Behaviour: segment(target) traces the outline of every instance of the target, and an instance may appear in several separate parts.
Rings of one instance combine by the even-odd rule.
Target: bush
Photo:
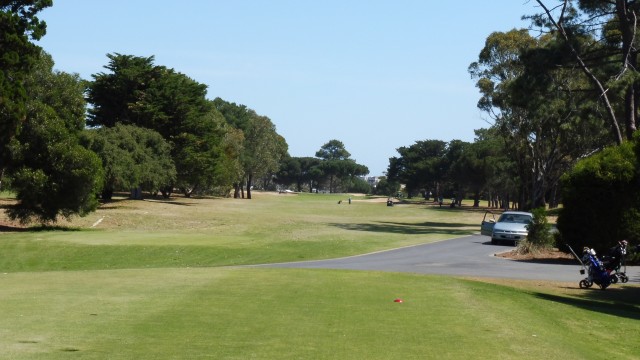
[[[626,239],[635,244],[640,238],[640,183],[638,160],[638,138],[618,146],[608,148],[578,163],[573,170],[563,176],[562,180],[563,186],[562,190],[563,206],[559,213],[558,228],[564,241],[576,250],[585,247],[595,248],[599,253],[614,246],[620,239]]]
[[[554,243],[554,239],[550,231],[551,227],[548,222],[546,215],[546,209],[543,207],[532,210],[533,218],[532,222],[527,226],[528,234],[526,240],[519,243],[517,251],[521,254],[535,253],[542,249],[550,248]]]
[[[400,184],[388,180],[388,179],[385,178],[380,180],[375,189],[374,193],[375,195],[394,196],[397,194],[400,189]]]
[[[354,178],[350,184],[347,190],[349,192],[357,193],[370,194],[372,189],[371,188],[371,187],[367,181],[359,178]]]
[[[546,209],[543,207],[532,210],[533,218],[532,222],[528,226],[528,235],[527,240],[536,246],[542,248],[544,248],[552,246],[554,241],[553,237],[550,231],[551,227],[547,220],[546,213]]]

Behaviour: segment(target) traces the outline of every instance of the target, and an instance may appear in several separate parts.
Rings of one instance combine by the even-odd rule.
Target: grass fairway
[[[393,273],[326,270],[248,268],[222,266],[279,261],[333,257],[431,241],[476,232],[482,212],[431,208],[421,205],[386,206],[363,198],[354,198],[351,205],[336,203],[346,196],[283,196],[260,194],[252,201],[179,199],[169,202],[145,201],[120,201],[108,204],[91,216],[63,224],[72,230],[0,231],[0,359],[481,359],[637,359],[640,352],[636,334],[640,333],[640,287],[616,285],[606,291],[577,289],[575,284],[457,278]]]
[[[253,200],[221,199],[192,199],[176,198],[169,201],[139,201],[121,200],[105,204],[95,214],[69,222],[61,222],[66,231],[13,232],[1,235],[6,241],[0,241],[0,271],[30,271],[215,266],[249,264],[330,258],[434,241],[477,232],[483,212],[428,208],[417,205],[401,205],[387,208],[386,203],[354,196],[352,204],[336,204],[340,200],[345,200],[348,196],[315,194],[285,195],[255,193]]]
[[[386,273],[313,270],[225,268],[202,268],[29,273],[6,274],[2,276],[0,346],[6,359],[169,359],[443,359],[541,359],[586,359],[633,358],[640,352],[640,348],[632,335],[640,331],[637,308],[603,301],[579,299],[545,292],[453,278]],[[404,303],[393,302],[400,297]]]

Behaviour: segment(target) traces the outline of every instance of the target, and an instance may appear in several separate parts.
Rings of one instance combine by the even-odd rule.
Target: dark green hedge
[[[578,252],[585,246],[596,249],[599,253],[605,252],[620,240],[625,239],[636,245],[640,239],[640,164],[638,163],[640,147],[637,138],[618,146],[607,148],[590,157],[580,161],[574,168],[562,178],[563,190],[562,188],[563,206],[558,217],[558,227],[561,242],[571,245]]]

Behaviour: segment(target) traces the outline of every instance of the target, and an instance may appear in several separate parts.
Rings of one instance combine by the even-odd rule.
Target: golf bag
[[[624,263],[624,258],[626,254],[626,247],[622,247],[618,246],[611,249],[610,251],[610,255],[602,257],[603,264],[605,268],[609,273],[611,278],[611,283],[616,283],[619,281],[623,283],[627,283],[629,279],[626,273],[626,267]]]
[[[609,272],[605,267],[603,263],[596,255],[594,249],[584,248],[583,255],[581,261],[586,269],[587,276],[585,279],[581,280],[579,284],[580,288],[589,288],[594,284],[598,285],[603,290],[607,288],[612,283],[612,279]],[[581,274],[584,274],[585,270],[581,270]]]

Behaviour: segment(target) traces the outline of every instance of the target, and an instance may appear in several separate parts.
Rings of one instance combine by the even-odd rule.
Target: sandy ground
[[[553,262],[560,263],[567,262],[567,263],[576,261],[574,257],[570,254],[564,253],[560,251],[556,248],[541,250],[534,254],[519,254],[517,249],[501,253],[495,255],[499,257],[508,258],[514,260],[521,260],[532,261],[532,260],[544,262]]]

